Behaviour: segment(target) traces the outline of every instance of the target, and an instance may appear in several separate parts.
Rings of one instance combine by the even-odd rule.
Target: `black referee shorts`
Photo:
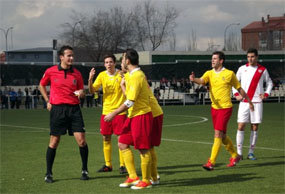
[[[57,136],[61,135],[65,135],[67,130],[68,130],[69,135],[72,136],[74,132],[85,132],[84,127],[84,123],[80,107],[79,105],[74,105],[63,104],[59,105],[52,105],[52,108],[50,112],[50,135],[54,135]]]

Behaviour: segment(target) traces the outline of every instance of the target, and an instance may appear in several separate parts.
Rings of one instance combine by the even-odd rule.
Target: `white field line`
[[[205,117],[196,116],[180,115],[166,115],[169,116],[184,117],[189,117],[187,118],[192,117],[201,119],[203,120],[190,122],[185,123],[177,124],[163,125],[163,127],[172,127],[181,126],[193,124],[202,123],[207,121],[209,120]]]
[[[45,132],[49,130],[49,128],[42,128],[36,127],[22,126],[8,125],[4,125],[0,124],[1,127],[8,127],[17,128],[32,129],[36,129],[45,130],[43,131],[16,131],[19,132],[27,132],[34,133]],[[176,142],[187,143],[201,144],[208,145],[212,145],[213,143],[208,142],[194,141],[184,140],[170,139],[166,138],[162,138],[162,141]],[[276,151],[285,151],[284,149],[280,149],[264,147],[255,147],[255,149],[269,150]],[[88,134],[101,134],[98,132],[85,132]],[[248,148],[250,147],[248,146],[242,146]],[[14,130],[13,132],[15,132]]]

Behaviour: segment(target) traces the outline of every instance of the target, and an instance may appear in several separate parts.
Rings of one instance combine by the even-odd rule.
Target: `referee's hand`
[[[53,105],[49,103],[51,102],[47,102],[47,110],[50,111],[51,111],[52,106]]]

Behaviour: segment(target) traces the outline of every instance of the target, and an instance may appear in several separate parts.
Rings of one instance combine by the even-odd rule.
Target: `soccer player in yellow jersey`
[[[159,146],[161,142],[161,138],[163,121],[163,113],[162,109],[158,103],[157,99],[156,99],[151,90],[150,91],[150,105],[153,116],[153,122],[151,134],[151,147],[150,151],[151,155],[151,166],[150,164],[151,172],[151,181],[152,185],[158,185],[159,183],[159,176],[157,170],[157,156],[155,151],[154,146]],[[124,69],[124,64],[122,61],[121,67],[123,72],[125,73],[121,83],[121,86],[124,94],[126,94],[126,83],[128,82],[129,78],[129,74],[125,68]],[[123,55],[123,59],[125,57],[124,56],[125,52]]]
[[[157,170],[157,156],[155,151],[154,146],[158,147],[159,146],[161,142],[161,138],[163,121],[163,112],[151,90],[150,103],[150,104],[153,116],[153,122],[151,136],[151,147],[150,151],[152,160],[151,163],[151,175],[152,185],[158,185],[159,183],[159,176]]]
[[[94,93],[98,91],[102,86],[103,92],[103,111],[101,116],[100,127],[100,131],[103,136],[103,151],[104,155],[105,163],[102,168],[99,169],[98,172],[108,172],[112,171],[112,166],[111,153],[112,151],[111,136],[113,133],[119,136],[122,132],[122,127],[126,118],[126,113],[125,111],[116,116],[112,122],[105,122],[104,119],[105,115],[109,114],[118,108],[125,100],[124,95],[120,86],[121,78],[119,71],[115,68],[115,64],[116,60],[115,56],[113,54],[104,56],[104,65],[106,70],[100,73],[93,84],[92,82],[95,74],[95,70],[93,67],[90,71],[88,85],[90,93]],[[121,174],[127,173],[122,157],[121,152],[119,149],[120,166],[120,170],[119,168]]]
[[[240,157],[237,153],[234,147],[231,139],[226,135],[227,129],[227,124],[229,120],[232,113],[231,90],[232,86],[233,87],[238,90],[242,97],[247,99],[250,105],[251,111],[255,111],[253,105],[246,93],[242,88],[233,71],[231,71],[223,67],[223,64],[225,60],[225,56],[223,52],[217,51],[212,54],[212,70],[206,71],[201,78],[196,78],[193,71],[189,77],[191,79],[189,80],[199,84],[205,85],[209,82],[211,102],[212,102],[211,108],[211,112],[214,130],[215,131],[214,138],[214,143],[212,147],[211,157],[209,158],[207,163],[202,167],[207,170],[213,170],[222,143],[224,144],[226,149],[231,155],[230,162],[226,167],[232,167],[236,165],[239,161]]]
[[[129,174],[128,179],[124,183],[120,184],[120,187],[131,187],[131,189],[138,189],[151,188],[151,184],[150,180],[151,176],[150,170],[151,158],[150,147],[151,149],[151,134],[153,117],[152,114],[149,100],[150,96],[150,90],[145,76],[138,66],[139,62],[139,56],[137,52],[133,49],[127,49],[126,52],[124,62],[129,73],[128,83],[126,86],[126,96],[127,100],[115,111],[105,116],[104,121],[111,121],[117,115],[124,111],[128,110],[128,117],[125,123],[124,127],[123,132],[119,139],[119,147],[122,151],[122,153],[127,170]],[[129,146],[134,145],[135,149],[138,149],[140,153],[142,177],[142,181],[139,181],[139,178],[136,173],[133,154]]]

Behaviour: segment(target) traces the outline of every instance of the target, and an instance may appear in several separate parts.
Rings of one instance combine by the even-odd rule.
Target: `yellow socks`
[[[151,167],[150,165],[151,173],[151,177],[153,181],[157,181],[157,173],[158,175],[157,170],[157,158],[156,153],[154,149],[154,147],[150,149],[151,159]]]
[[[119,148],[119,157],[120,167],[123,166],[125,166],[122,154],[122,152]]]
[[[126,168],[129,174],[129,178],[133,179],[137,178],[137,175],[134,162],[134,157],[132,152],[130,148],[128,148],[126,149],[121,151],[122,153],[122,157],[123,157]]]
[[[230,153],[232,158],[236,158],[238,156],[236,151],[233,145],[232,140],[228,137],[230,136],[226,136],[226,137],[227,138],[223,139],[223,143],[225,146],[226,150]]]
[[[216,136],[214,139],[214,143],[212,147],[212,150],[210,160],[213,165],[215,165],[216,161],[216,159],[220,150],[220,149],[222,142],[222,138],[216,138]]]
[[[150,151],[148,151],[144,154],[140,154],[141,160],[141,165],[142,177],[142,181],[148,183],[149,183],[151,176],[150,163],[151,165],[151,156]]]
[[[112,167],[111,159],[112,147],[111,141],[103,141],[103,150],[105,162],[105,165],[109,167]]]

